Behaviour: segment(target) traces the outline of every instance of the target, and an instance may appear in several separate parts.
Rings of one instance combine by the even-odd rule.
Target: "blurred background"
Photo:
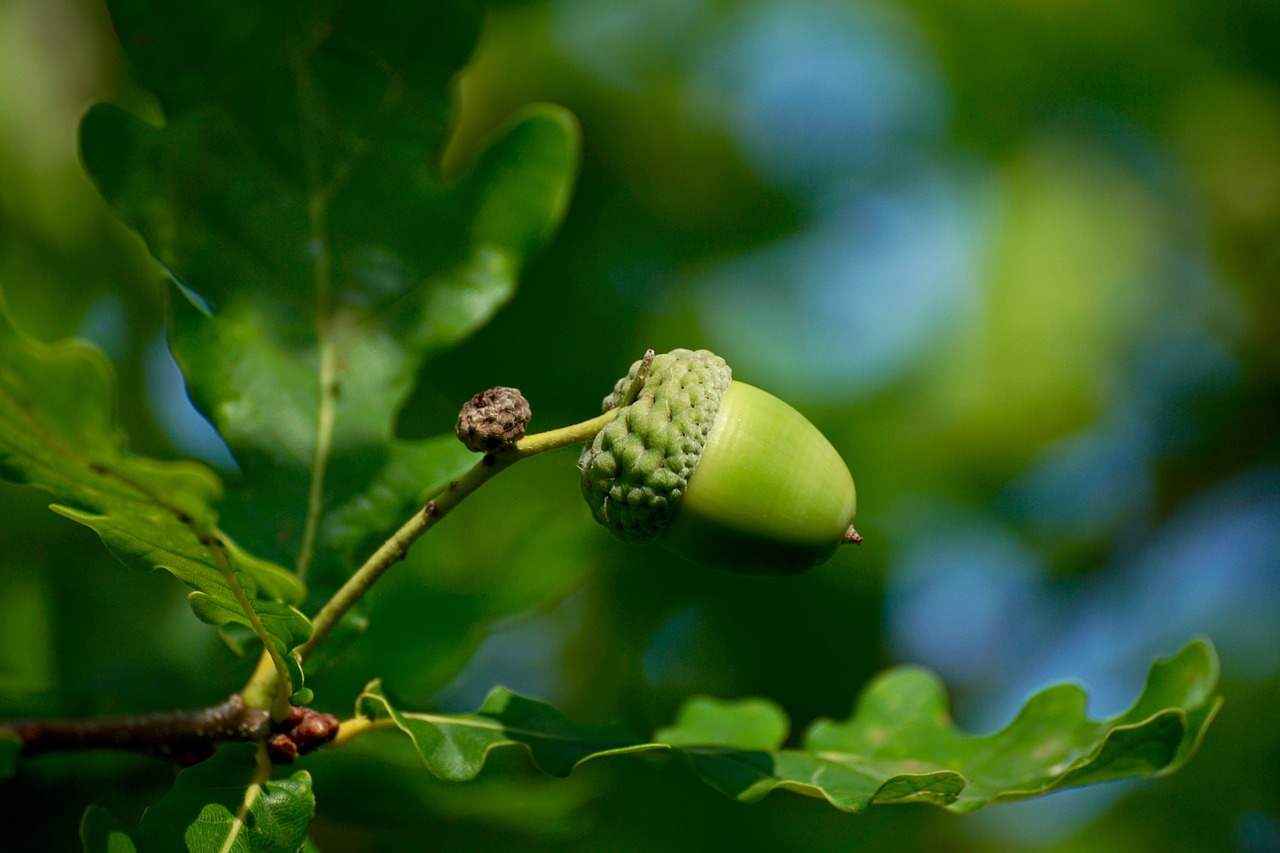
[[[952,689],[956,721],[976,733],[1001,728],[1032,691],[1065,679],[1086,685],[1094,717],[1119,713],[1136,697],[1149,663],[1203,634],[1220,650],[1227,703],[1195,760],[1175,777],[1066,792],[961,818],[923,805],[844,815],[818,801],[778,793],[751,807],[724,800],[671,759],[631,759],[589,764],[567,781],[543,779],[518,753],[502,754],[474,785],[439,784],[393,739],[309,759],[321,808],[313,832],[322,849],[709,850],[1280,851],[1280,89],[1280,7],[1271,0],[1075,0],[537,0],[491,4],[480,47],[459,83],[458,133],[444,165],[456,171],[518,105],[541,99],[568,105],[584,125],[584,173],[562,234],[529,268],[516,300],[466,346],[430,364],[400,423],[407,438],[449,431],[460,402],[491,384],[518,385],[533,403],[535,429],[584,419],[644,348],[707,347],[728,358],[738,376],[788,399],[822,428],[848,461],[858,484],[862,546],[799,578],[770,580],[713,575],[610,540],[580,503],[572,452],[537,459],[503,477],[445,524],[370,596],[371,629],[312,683],[322,707],[344,714],[364,681],[378,675],[410,703],[471,711],[495,683],[556,704],[580,722],[621,718],[642,734],[666,723],[687,695],[770,696],[791,714],[794,740],[817,717],[844,718],[870,675],[902,661],[933,667]],[[228,453],[190,405],[163,338],[166,289],[137,239],[114,221],[77,162],[76,124],[90,102],[129,97],[127,77],[104,6],[94,0],[0,0],[0,286],[19,324],[46,340],[78,334],[107,351],[120,372],[122,418],[139,453],[203,457],[235,482]],[[249,668],[189,613],[181,585],[119,566],[90,532],[48,512],[42,493],[0,485],[0,715],[135,712],[217,701],[241,684]],[[6,786],[0,809],[11,849],[72,849],[83,806],[98,801],[129,824],[172,783],[170,766],[124,755],[79,755],[32,761]]]

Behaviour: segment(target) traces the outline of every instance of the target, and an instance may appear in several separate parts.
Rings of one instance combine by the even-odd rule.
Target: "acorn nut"
[[[603,428],[581,455],[582,490],[596,520],[625,542],[654,541],[694,563],[739,574],[791,574],[815,566],[830,558],[841,544],[861,541],[851,525],[856,509],[855,483],[843,459],[816,427],[788,404],[753,386],[733,379],[725,361],[711,352],[680,349],[636,362],[604,401],[604,410],[619,408],[618,416]]]

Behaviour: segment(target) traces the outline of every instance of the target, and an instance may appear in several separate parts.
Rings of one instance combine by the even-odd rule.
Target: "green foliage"
[[[127,565],[146,572],[161,567],[196,590],[189,596],[196,615],[213,625],[251,624],[231,583],[241,587],[282,655],[310,636],[309,621],[292,605],[302,600],[303,584],[285,569],[247,553],[219,529],[215,505],[223,492],[219,479],[204,466],[189,462],[161,462],[128,454],[114,411],[115,388],[110,366],[98,351],[75,342],[46,345],[20,334],[0,303],[0,455],[0,477],[40,488],[60,501],[52,509],[95,530],[109,549]]]
[[[805,733],[800,750],[783,748],[790,725],[783,710],[760,698],[729,702],[702,697],[688,700],[673,726],[657,731],[652,742],[637,741],[616,727],[577,727],[550,706],[498,688],[476,713],[456,716],[407,712],[395,706],[375,680],[357,700],[356,715],[371,721],[388,721],[409,736],[426,767],[442,780],[467,781],[479,774],[493,748],[521,744],[545,772],[561,777],[589,759],[654,750],[677,750],[709,785],[735,799],[753,803],[777,788],[824,799],[843,811],[859,812],[876,803],[926,802],[966,814],[994,802],[1024,799],[1060,789],[1128,777],[1166,775],[1186,764],[1219,708],[1217,657],[1208,642],[1198,641],[1152,666],[1143,692],[1128,712],[1099,722],[1085,717],[1086,693],[1074,685],[1055,686],[1032,697],[1008,727],[987,737],[963,734],[951,723],[944,689],[932,672],[905,666],[880,675],[865,691],[853,716],[845,722],[818,721]]]
[[[7,733],[0,733],[0,780],[6,779],[13,775],[16,768],[19,754],[21,750],[21,742],[15,737]]]
[[[160,128],[107,104],[91,109],[81,127],[85,166],[105,196],[187,293],[173,304],[170,336],[192,398],[218,428],[252,487],[251,497],[233,496],[228,512],[253,548],[307,572],[315,561],[328,584],[343,579],[345,558],[370,535],[391,528],[440,476],[455,476],[466,455],[451,441],[393,441],[393,422],[426,357],[463,340],[511,297],[523,258],[545,240],[564,213],[577,162],[577,126],[568,112],[553,106],[528,107],[460,182],[449,184],[439,174],[448,121],[449,81],[465,61],[475,38],[476,15],[463,3],[304,3],[169,4],[137,1],[112,4],[113,19],[141,83],[154,93],[165,120]]]
[[[84,853],[137,853],[137,847],[132,838],[111,813],[106,809],[92,804],[86,810],[81,821],[80,836]]]
[[[368,720],[389,720],[412,739],[415,750],[432,773],[447,781],[469,781],[479,774],[490,752],[500,746],[524,744],[540,768],[553,775],[566,777],[575,766],[593,757],[641,751],[651,748],[648,744],[637,743],[616,727],[587,728],[575,725],[554,709],[544,703],[519,696],[503,688],[495,688],[475,714],[452,716],[401,711],[384,693],[380,682],[375,680],[368,685],[357,701],[356,715]]]
[[[475,461],[449,434],[405,440],[395,424],[418,387],[448,384],[423,366],[465,342],[513,297],[518,276],[563,218],[578,168],[579,130],[568,110],[545,104],[524,108],[477,157],[451,139],[454,79],[475,48],[480,16],[466,2],[304,2],[112,0],[111,17],[137,82],[155,97],[144,117],[105,103],[91,108],[80,127],[83,164],[102,195],[174,281],[167,335],[193,401],[217,429],[239,466],[224,497],[221,479],[202,464],[148,459],[128,452],[107,359],[83,343],[42,344],[23,335],[0,309],[0,477],[52,493],[56,512],[93,529],[116,557],[137,570],[164,569],[189,586],[191,610],[236,642],[255,630],[285,660],[295,689],[303,684],[296,648],[312,633],[307,616],[406,516]],[[476,779],[497,747],[522,744],[542,770],[559,777],[592,758],[646,752],[678,753],[709,786],[740,802],[756,802],[777,788],[826,800],[841,811],[860,812],[878,803],[923,802],[959,813],[1095,782],[1169,774],[1189,761],[1219,707],[1217,658],[1206,641],[1154,665],[1132,709],[1100,722],[1086,718],[1083,690],[1059,685],[1033,697],[1009,726],[991,735],[967,735],[954,727],[939,678],[920,668],[896,668],[870,683],[848,721],[819,720],[791,745],[787,712],[771,700],[687,699],[672,724],[643,741],[619,725],[579,726],[549,705],[497,688],[473,715],[406,711],[374,680],[358,695],[354,725],[400,730],[432,775],[452,783]],[[417,697],[432,694],[476,651],[487,623],[562,595],[590,560],[589,548],[537,513],[557,505],[550,495],[513,513],[510,498],[480,496],[465,509],[490,514],[482,523],[454,518],[456,561],[434,557],[432,578],[413,577],[381,610],[390,627],[352,650],[319,702],[341,705],[374,671]],[[252,745],[232,744],[183,773],[131,832],[102,807],[89,807],[80,830],[85,850],[313,850],[305,835],[317,808],[306,770],[275,779]],[[0,779],[14,774],[20,744],[0,732]],[[627,629],[643,630],[641,596],[621,594]],[[900,412],[882,432],[901,442],[912,437]],[[610,668],[605,632],[584,642]],[[511,346],[487,347],[481,358],[518,361]],[[886,442],[884,457],[931,464]],[[444,161],[472,163],[458,178],[444,175]],[[561,362],[586,362],[575,339]],[[768,644],[770,632],[753,623],[746,631]],[[834,644],[795,642],[805,653]],[[767,615],[786,622],[772,600]]]
[[[86,811],[80,831],[85,853],[161,853],[165,851],[240,851],[244,853],[295,853],[303,848],[315,808],[310,774],[300,770],[281,780],[263,780],[253,745],[237,744],[224,747],[211,758],[181,772],[171,792],[145,812],[132,839],[106,811],[93,805]]]

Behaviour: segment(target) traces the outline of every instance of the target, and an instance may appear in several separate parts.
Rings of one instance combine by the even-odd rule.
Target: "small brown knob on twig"
[[[487,453],[511,447],[524,435],[531,417],[531,410],[528,402],[518,389],[507,387],[495,387],[475,395],[461,408],[455,427],[455,434],[466,447],[475,452]]]

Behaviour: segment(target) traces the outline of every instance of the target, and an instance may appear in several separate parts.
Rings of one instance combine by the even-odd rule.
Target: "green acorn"
[[[851,525],[856,509],[855,486],[850,472],[836,450],[810,422],[783,401],[755,387],[733,379],[725,361],[711,352],[680,349],[636,362],[604,401],[605,411],[620,407],[618,415],[596,435],[579,459],[583,493],[597,521],[627,543],[653,541],[696,563],[731,572],[753,574],[790,574],[824,563],[842,544],[862,541]]]

